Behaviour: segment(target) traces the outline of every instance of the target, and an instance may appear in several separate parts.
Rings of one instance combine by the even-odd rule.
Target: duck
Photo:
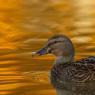
[[[80,59],[75,61],[74,57],[75,55],[75,50],[72,42],[67,36],[60,34],[56,34],[58,35],[53,35],[53,36],[49,38],[45,45],[39,50],[32,54],[33,58],[36,55],[40,56],[42,55],[49,54],[53,54],[56,58],[52,67],[51,66],[50,74],[49,79],[50,77],[50,82],[52,86],[55,90],[57,94],[58,95],[95,95],[95,56],[89,56],[85,58]]]

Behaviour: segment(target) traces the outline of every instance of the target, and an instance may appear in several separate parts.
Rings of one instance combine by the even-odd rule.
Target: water
[[[67,35],[73,42],[74,45],[76,49],[76,52],[75,59],[77,59],[91,55],[95,55],[95,10],[94,12],[95,6],[94,8],[95,2],[92,0],[84,0],[86,1],[80,0],[81,1],[73,0],[63,0],[65,1],[59,0],[0,0],[0,95],[56,95],[55,90],[54,90],[49,82],[49,72],[55,58],[51,55],[47,55],[39,57],[33,58],[32,57],[31,52],[35,51],[41,48],[50,36],[59,33]]]

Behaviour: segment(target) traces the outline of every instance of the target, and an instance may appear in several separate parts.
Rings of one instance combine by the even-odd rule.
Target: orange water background
[[[93,0],[0,0],[0,95],[56,95],[55,91],[50,84],[49,81],[48,74],[49,76],[49,71],[52,65],[55,58],[51,55],[48,55],[32,58],[31,53],[39,49],[44,45],[48,38],[55,34],[59,34],[58,33],[66,35],[71,39],[75,47],[75,59],[79,59],[90,55],[95,55],[95,1]]]

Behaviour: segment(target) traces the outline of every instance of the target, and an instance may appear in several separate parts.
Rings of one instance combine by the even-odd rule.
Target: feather
[[[58,95],[63,95],[62,92],[62,90],[67,90],[63,92],[70,91],[73,93],[76,93],[71,95],[95,95],[95,61],[94,57],[95,59],[94,55],[93,57],[90,57],[83,59],[79,62],[80,61],[72,62],[64,63],[56,64],[52,67],[51,72],[51,77],[50,75],[51,82],[54,88],[58,90],[59,88],[59,92],[61,90],[60,94]],[[88,63],[89,61],[89,65]],[[66,95],[68,95],[67,93]]]

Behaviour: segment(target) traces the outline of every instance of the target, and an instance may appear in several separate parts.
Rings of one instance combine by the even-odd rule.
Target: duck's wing
[[[65,67],[65,72],[68,71],[68,77],[70,77],[70,80],[74,82],[88,82],[92,81],[90,82],[95,81],[95,64],[87,64],[83,63],[85,64],[79,64],[75,63],[73,64],[72,64],[66,68]],[[66,69],[67,69],[67,70],[66,71]],[[63,71],[64,71],[64,70],[63,69]]]
[[[81,60],[76,61],[77,63],[88,64],[95,64],[95,56],[88,56],[90,57],[79,59]]]
[[[76,64],[73,64],[70,66],[66,68],[64,68],[66,69],[62,71],[65,72],[63,71],[67,72],[67,77],[66,74],[65,74],[64,78],[65,76],[67,81],[68,80],[67,86],[65,87],[67,87],[71,90],[76,92],[77,93],[81,93],[83,95],[95,95],[95,64],[84,64],[86,63],[82,64],[80,64],[74,63]],[[69,87],[71,84],[71,88]],[[63,77],[63,74],[62,75]],[[83,94],[84,93],[86,94]]]
[[[79,64],[75,63],[62,63],[64,64],[60,64],[53,67],[51,73],[51,81],[53,85],[56,89],[65,89],[73,91],[77,93],[86,93],[86,94],[80,94],[83,95],[90,95],[90,94],[87,94],[89,93],[94,93],[94,94],[91,94],[92,95],[95,95],[95,71],[95,64],[81,64],[77,63]]]

